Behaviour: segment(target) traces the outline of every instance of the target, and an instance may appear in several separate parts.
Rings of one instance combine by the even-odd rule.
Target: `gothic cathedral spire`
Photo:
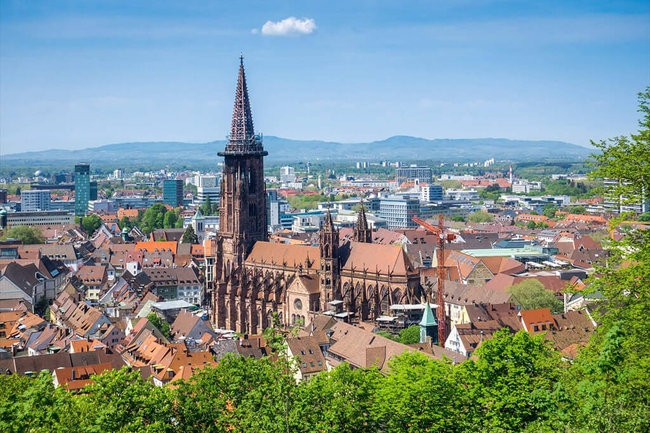
[[[372,230],[369,226],[367,220],[365,212],[365,208],[362,203],[358,215],[357,222],[356,226],[354,230],[354,241],[362,243],[372,243]]]
[[[233,145],[244,146],[252,143],[255,139],[254,128],[247,86],[243,61],[243,54],[240,57],[240,65],[235,100],[232,120],[231,131],[229,138],[229,145]]]
[[[223,243],[223,264],[231,263],[235,268],[240,266],[256,241],[267,241],[267,215],[263,157],[269,154],[263,148],[261,137],[255,134],[242,55],[241,57],[233,111],[231,132],[224,150],[218,153],[224,160],[220,196],[220,222],[219,235]]]

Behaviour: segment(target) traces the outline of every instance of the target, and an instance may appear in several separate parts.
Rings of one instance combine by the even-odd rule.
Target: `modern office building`
[[[22,190],[21,193],[21,212],[27,212],[46,211],[50,210],[50,190]]]
[[[170,206],[175,207],[181,206],[183,203],[183,180],[164,180],[163,185],[163,203]]]
[[[90,170],[89,164],[82,163],[75,165],[75,216],[84,216],[88,210],[88,203],[91,199]],[[96,184],[95,182],[95,196],[96,194]]]
[[[11,227],[24,225],[27,226],[40,226],[61,225],[74,224],[74,215],[65,211],[44,211],[40,212],[7,212],[7,226]]]
[[[443,201],[443,189],[441,185],[432,184],[434,185],[428,185],[420,186],[420,200],[428,202],[437,201]]]
[[[90,190],[89,199],[90,201],[97,200],[98,198],[98,185],[97,181],[91,181],[89,184]]]
[[[389,196],[380,200],[380,207],[378,216],[386,221],[389,230],[401,228],[417,228],[418,225],[413,221],[413,216],[419,216],[420,210],[420,201],[416,198],[397,196]]]
[[[419,179],[420,182],[424,182],[429,183],[432,179],[432,172],[431,168],[420,166],[412,165],[408,167],[396,167],[396,179],[398,184],[405,181]]]
[[[283,183],[292,183],[296,182],[296,178],[295,171],[294,167],[288,166],[283,166],[280,170],[280,182]]]

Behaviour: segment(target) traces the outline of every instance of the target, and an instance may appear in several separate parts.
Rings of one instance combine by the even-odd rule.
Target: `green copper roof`
[[[430,305],[428,302],[425,305],[425,307],[422,319],[419,325],[423,327],[432,326],[438,325]]]
[[[194,216],[193,215],[193,220],[204,219],[206,218],[202,215],[202,213],[201,211],[198,207],[197,210]]]

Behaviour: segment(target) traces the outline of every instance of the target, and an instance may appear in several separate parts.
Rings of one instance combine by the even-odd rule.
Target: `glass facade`
[[[183,204],[183,180],[164,180],[163,185],[163,203],[169,205],[173,207],[177,207]]]
[[[77,164],[75,167],[75,216],[84,216],[88,210],[88,203],[91,199],[90,176],[90,171],[89,164]],[[96,195],[96,184],[95,182],[95,197]]]

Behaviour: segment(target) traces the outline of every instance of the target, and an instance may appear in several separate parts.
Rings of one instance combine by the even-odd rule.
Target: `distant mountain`
[[[593,151],[584,147],[560,141],[543,141],[511,140],[499,138],[459,139],[437,139],[431,140],[408,136],[394,136],[385,140],[366,143],[345,143],[318,141],[293,140],[272,136],[264,136],[264,145],[269,154],[267,161],[272,162],[318,160],[368,160],[372,161],[383,160],[401,161],[416,160],[434,160],[444,162],[482,161],[487,159],[521,161],[578,160],[585,158]],[[206,143],[152,142],[118,143],[80,150],[52,150],[2,155],[3,161],[18,165],[58,165],[83,161],[96,165],[137,164],[141,163],[158,164],[174,164],[210,163],[219,159],[216,153],[225,147],[225,140]]]

